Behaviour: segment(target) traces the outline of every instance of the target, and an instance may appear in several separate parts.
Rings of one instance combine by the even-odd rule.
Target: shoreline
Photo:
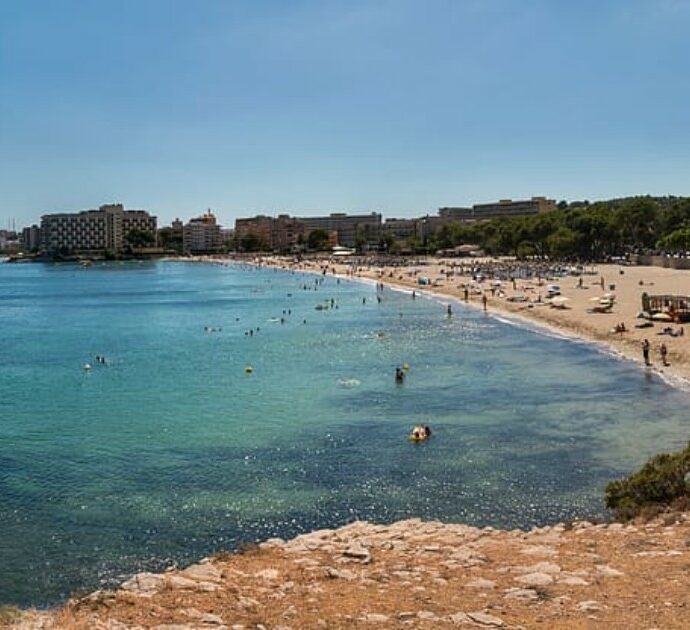
[[[487,301],[486,313],[499,319],[505,318],[504,323],[529,329],[535,332],[578,343],[586,343],[600,352],[616,359],[630,361],[640,369],[659,378],[670,386],[685,391],[690,391],[690,345],[682,352],[670,348],[669,357],[673,362],[662,369],[657,365],[645,366],[640,358],[642,338],[657,337],[656,332],[637,334],[633,340],[629,337],[613,336],[606,325],[600,331],[582,324],[581,319],[572,320],[567,317],[575,307],[562,310],[551,309],[546,302],[542,306],[531,308],[492,298]],[[481,303],[478,299],[465,301],[458,290],[450,290],[445,286],[423,286],[398,278],[384,277],[391,268],[366,268],[354,274],[348,273],[348,267],[328,260],[316,261],[306,260],[297,264],[282,256],[258,256],[249,260],[223,259],[219,258],[199,259],[193,262],[208,262],[226,264],[242,264],[323,275],[322,267],[328,265],[328,275],[343,279],[363,281],[367,283],[380,283],[389,288],[404,291],[437,300],[445,299],[475,310],[483,310]],[[667,276],[677,275],[679,280],[686,274],[690,286],[690,274],[679,270],[637,266],[624,268],[647,271],[651,274],[660,272]],[[615,312],[600,316],[615,315],[615,320],[636,321],[637,311],[625,310],[617,302]],[[603,265],[599,268],[610,277],[613,271],[620,272],[617,265]],[[394,268],[397,274],[409,274],[414,265]],[[468,276],[455,276],[456,280],[469,284],[472,279]],[[558,283],[575,282],[576,276],[557,279]],[[448,266],[448,261],[436,260],[435,266],[441,268]],[[571,292],[563,286],[563,295],[571,296]],[[628,333],[636,332],[630,322]]]
[[[12,626],[26,630],[88,630],[95,628],[126,630],[173,630],[275,628],[291,629],[358,628],[520,628],[545,627],[562,630],[608,627],[637,629],[686,627],[690,616],[686,565],[690,552],[685,543],[690,532],[690,513],[681,513],[647,522],[596,524],[586,521],[510,531],[410,519],[383,525],[358,520],[336,529],[324,529],[303,534],[288,541],[273,537],[242,553],[218,554],[183,569],[173,568],[161,573],[138,573],[113,590],[100,590],[71,600],[53,611],[16,611]]]
[[[539,611],[536,607],[528,606],[511,608],[514,599],[510,596],[515,588],[512,583],[520,578],[512,575],[519,575],[519,569],[512,565],[519,564],[518,560],[510,561],[508,551],[515,545],[524,545],[517,552],[526,554],[530,543],[538,543],[535,548],[541,548],[543,543],[549,544],[549,550],[560,537],[568,538],[570,544],[579,544],[587,539],[589,543],[596,541],[603,545],[612,543],[611,537],[615,538],[620,534],[628,534],[619,538],[623,544],[614,557],[606,553],[606,562],[611,561],[615,571],[623,569],[626,575],[632,577],[636,564],[624,565],[632,560],[622,547],[630,546],[625,540],[632,540],[637,544],[637,537],[642,541],[638,544],[650,544],[642,538],[642,533],[647,531],[648,527],[644,526],[636,527],[631,525],[624,527],[614,523],[604,523],[596,525],[584,521],[582,527],[575,525],[579,534],[570,535],[571,522],[567,524],[559,523],[551,524],[528,531],[519,531],[495,530],[491,528],[475,528],[458,523],[438,524],[432,521],[419,521],[411,530],[411,535],[416,536],[415,531],[435,528],[440,537],[454,528],[464,528],[468,531],[477,533],[478,539],[494,541],[489,547],[491,562],[495,559],[504,564],[506,573],[489,571],[489,566],[484,567],[482,563],[472,566],[457,567],[457,570],[451,569],[449,574],[442,572],[435,586],[428,585],[430,593],[436,591],[438,595],[447,597],[442,580],[448,580],[451,584],[456,581],[455,588],[459,587],[462,594],[468,598],[458,600],[456,612],[445,610],[445,600],[435,602],[433,606],[421,609],[419,615],[425,614],[429,611],[433,611],[437,618],[418,616],[419,624],[413,627],[428,627],[422,623],[429,620],[431,628],[436,623],[455,625],[454,616],[465,621],[466,610],[471,615],[482,615],[497,614],[508,624],[517,623],[526,621],[539,623],[539,616],[535,617],[533,615],[543,614],[544,610]],[[145,623],[147,627],[158,627],[147,624],[154,623],[156,615],[169,616],[164,621],[183,624],[187,622],[196,623],[193,619],[185,619],[186,612],[177,610],[179,606],[177,600],[171,605],[166,595],[188,598],[189,602],[184,603],[189,606],[196,606],[183,610],[207,610],[209,616],[216,615],[220,612],[219,608],[220,604],[209,596],[209,601],[203,600],[204,594],[216,591],[208,584],[216,584],[223,585],[228,582],[228,589],[227,601],[224,605],[228,606],[235,593],[235,583],[244,580],[244,576],[236,575],[236,582],[226,578],[225,570],[232,576],[236,570],[237,564],[231,564],[225,559],[214,558],[201,560],[199,564],[192,565],[197,568],[180,570],[166,569],[165,573],[155,574],[139,574],[130,579],[111,595],[104,591],[98,591],[83,598],[70,600],[65,606],[38,614],[34,613],[27,613],[37,617],[35,626],[27,618],[26,628],[76,628],[80,629],[90,627],[97,617],[101,620],[108,618],[126,619],[126,623]],[[343,560],[339,557],[332,561],[337,570],[342,572],[342,576],[330,574],[328,563],[322,560],[320,553],[330,554],[330,542],[323,543],[324,548],[320,547],[325,539],[332,539],[336,546],[350,534],[344,533],[359,528],[371,528],[362,539],[362,546],[369,550],[369,541],[372,537],[388,531],[398,531],[406,521],[397,521],[384,525],[369,525],[357,522],[351,523],[335,530],[325,530],[303,534],[288,543],[263,542],[258,547],[265,552],[273,552],[277,550],[279,554],[269,559],[256,555],[250,550],[248,559],[241,554],[235,554],[233,562],[241,563],[240,569],[246,571],[248,575],[258,575],[263,572],[273,570],[274,564],[280,568],[282,573],[283,552],[286,549],[292,549],[298,546],[302,555],[301,559],[305,561],[303,566],[310,566],[308,560],[320,563],[319,568],[326,572],[325,589],[329,588],[329,584],[333,586],[337,583],[349,583],[355,578],[341,577],[349,574],[349,569],[340,564]],[[612,616],[614,611],[609,609],[608,595],[604,595],[604,589],[600,590],[597,560],[592,567],[574,563],[571,552],[566,551],[567,545],[563,544],[563,551],[558,550],[562,557],[560,561],[555,557],[559,565],[563,564],[563,572],[553,570],[554,574],[546,573],[554,576],[554,580],[548,586],[549,592],[553,589],[557,599],[561,598],[568,599],[572,597],[572,601],[556,610],[554,606],[552,619],[553,627],[572,627],[568,625],[576,620],[580,622],[578,615],[580,604],[591,603],[590,599],[584,600],[585,594],[595,600],[602,599],[606,603],[598,610],[584,610],[580,612],[590,612],[588,616],[582,614],[582,620],[595,618],[591,613],[595,613],[598,620],[611,622],[617,618]],[[501,309],[500,302],[487,309],[487,315],[509,325],[531,330],[539,334],[590,345],[601,352],[619,359],[631,360],[631,357],[621,352],[614,346],[594,337],[590,338],[576,333],[566,326],[560,327],[548,321],[543,321],[536,317],[531,317],[520,312],[515,312],[510,309]],[[335,274],[327,273],[346,280],[352,280],[373,286],[380,281],[390,290],[399,291],[409,294],[414,290],[419,297],[438,302],[440,307],[450,300],[455,304],[475,309],[483,309],[480,301],[465,302],[461,296],[439,290],[435,287],[420,287],[388,278],[379,279],[368,275],[361,276],[348,274],[341,269]],[[359,623],[366,624],[375,623],[378,614],[380,617],[389,616],[389,621],[394,624],[407,619],[407,617],[396,617],[395,604],[403,606],[402,610],[401,615],[407,615],[407,609],[404,605],[409,602],[401,595],[396,602],[390,601],[387,607],[379,612],[367,607],[369,603],[375,606],[377,602],[365,602],[355,613],[350,609],[345,610],[339,609],[333,612],[334,617],[326,617],[330,621],[349,626],[351,621],[355,622],[352,627],[359,627]],[[656,558],[659,565],[653,569],[658,570],[660,575],[669,568],[669,564],[663,567],[661,563],[671,563],[670,569],[675,570],[675,564],[690,557],[690,552],[686,552],[683,547],[683,556],[675,559],[680,543],[675,548],[670,544],[657,551],[659,556],[643,555],[650,552],[642,552],[633,555],[648,558]],[[291,271],[280,260],[255,262],[227,259],[212,258],[191,260],[185,259],[177,261],[171,258],[170,262],[190,262],[211,263],[226,266],[244,265],[256,267],[276,268],[285,271]],[[279,623],[282,610],[273,610],[273,605],[261,590],[263,587],[259,586],[257,593],[243,593],[243,596],[251,597],[266,609],[267,620],[270,616],[273,623]],[[226,609],[220,615],[225,622],[232,621],[248,621],[252,619],[253,611],[246,610],[242,605],[238,604],[233,610]],[[414,572],[424,565],[428,557],[418,553],[408,556],[401,555],[391,559],[391,563],[396,562],[403,562],[410,563],[414,568],[410,570]],[[654,373],[672,386],[688,388],[688,380],[683,377],[676,378],[668,373],[654,371]],[[397,550],[396,544],[397,534],[393,538],[381,542],[381,551],[375,551],[372,546],[371,552],[376,555],[376,560],[379,561],[379,554],[388,553],[389,550]],[[448,546],[447,553],[453,563],[453,553],[461,553],[465,546],[465,541],[459,540]],[[489,599],[480,601],[475,607],[471,607],[469,596],[474,596],[478,593],[484,593],[484,588]],[[207,565],[218,566],[222,579],[208,581],[206,571],[216,576]],[[436,548],[439,542],[432,537],[423,542],[430,548],[435,547],[427,553],[432,555],[440,553]],[[663,603],[661,588],[654,597],[648,593],[646,603]],[[363,584],[369,588],[372,584],[381,582],[377,576],[362,577]],[[690,516],[684,515],[684,529],[678,531],[678,540],[689,531],[687,527],[690,522]],[[479,587],[466,585],[473,579],[478,583],[485,584],[492,581],[499,587]],[[296,271],[313,275],[322,275],[316,267],[310,269],[294,269]],[[299,543],[306,540],[314,541],[317,547],[300,547]],[[148,605],[154,597],[158,603],[152,616]],[[306,575],[301,567],[299,576],[292,576],[292,580],[298,583]],[[407,580],[403,580],[400,593],[405,593],[407,589]],[[50,617],[50,623],[57,619],[56,626],[42,625]],[[315,622],[313,618],[305,616],[303,620],[307,624]],[[153,583],[161,587],[149,588],[142,585]],[[194,580],[202,586],[191,586],[189,579]],[[676,611],[685,620],[687,611]],[[254,584],[250,582],[245,586],[248,590],[254,588]],[[338,553],[342,553],[345,558],[351,558],[338,547]],[[495,599],[496,603],[485,607],[484,604]],[[583,584],[578,581],[592,583],[592,591],[588,591],[590,584]],[[653,529],[661,530],[663,524],[659,523]],[[626,577],[625,581],[626,587],[633,587]],[[284,565],[290,567],[294,557],[288,556],[291,562]],[[582,552],[587,555],[590,547],[585,547]],[[303,611],[297,600],[296,603],[301,615]],[[633,588],[639,588],[645,584],[642,582]],[[506,615],[495,611],[506,610]],[[363,572],[368,571],[369,567],[362,567]],[[190,601],[200,594],[200,598],[194,601]],[[391,569],[396,569],[397,565],[391,564]],[[551,556],[547,556],[547,560],[551,561]],[[319,577],[323,579],[323,575],[319,572]],[[391,546],[382,547],[384,543]],[[620,595],[614,591],[613,596]],[[354,562],[347,559],[343,562]],[[285,568],[286,575],[290,570]],[[534,309],[530,313],[539,312]],[[331,532],[328,536],[323,532]],[[522,541],[528,542],[526,547]],[[390,583],[395,584],[395,578]],[[318,627],[310,625],[303,627]],[[531,602],[532,595],[528,594]],[[612,610],[618,606],[611,606]],[[304,612],[306,616],[307,605]],[[640,559],[633,562],[639,563]],[[590,535],[597,532],[595,536]],[[665,558],[664,554],[670,557]],[[537,558],[534,562],[541,559]]]

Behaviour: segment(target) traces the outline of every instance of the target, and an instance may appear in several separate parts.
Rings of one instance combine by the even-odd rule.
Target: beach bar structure
[[[670,295],[650,295],[645,292],[641,295],[642,305],[642,310],[651,314],[664,312],[669,314],[676,320],[682,322],[690,321],[690,296]]]

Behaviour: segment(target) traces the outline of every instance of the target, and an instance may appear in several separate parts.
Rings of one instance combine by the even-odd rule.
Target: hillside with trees
[[[620,256],[633,252],[659,250],[669,253],[684,253],[690,250],[690,197],[659,197],[643,196],[593,202],[559,202],[559,210],[541,215],[495,220],[471,224],[451,223],[440,228],[428,243],[409,243],[415,250],[433,251],[466,243],[476,244],[490,254],[514,255],[519,257],[544,256],[561,259],[584,260],[602,260],[612,256]]]

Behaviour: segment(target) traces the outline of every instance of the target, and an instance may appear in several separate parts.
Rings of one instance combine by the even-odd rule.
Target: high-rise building
[[[101,253],[105,252],[120,253],[128,246],[127,236],[131,231],[147,232],[155,239],[157,222],[157,218],[142,210],[125,210],[122,204],[101,205],[98,210],[89,210],[76,213],[64,213],[43,215],[41,221],[41,239],[43,248],[49,253],[63,252],[68,253]]]
[[[22,245],[26,251],[37,251],[41,245],[41,233],[40,228],[36,225],[31,225],[33,226],[23,228],[21,238]]]
[[[217,223],[215,215],[209,210],[208,212],[199,217],[191,219],[183,228],[183,248],[185,253],[196,254],[211,253],[220,251],[223,246],[223,240],[221,234],[221,227]]]

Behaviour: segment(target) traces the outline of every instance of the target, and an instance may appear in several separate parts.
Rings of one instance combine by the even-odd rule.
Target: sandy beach
[[[690,335],[675,336],[658,334],[669,327],[676,333],[688,325],[654,321],[652,328],[635,328],[644,321],[637,316],[642,309],[641,296],[645,291],[650,295],[663,294],[690,295],[690,272],[686,271],[644,266],[623,266],[606,264],[586,267],[586,273],[580,276],[548,277],[529,280],[504,281],[496,288],[492,277],[476,282],[467,271],[467,267],[476,264],[487,264],[487,260],[449,259],[427,258],[402,266],[353,265],[324,259],[307,259],[297,262],[287,257],[265,256],[245,261],[256,264],[321,273],[327,267],[329,273],[381,282],[385,285],[414,290],[417,295],[428,294],[464,301],[467,287],[467,305],[484,309],[483,299],[486,295],[486,311],[520,318],[582,340],[602,344],[606,349],[643,365],[642,343],[647,339],[650,345],[650,370],[686,386],[690,385]],[[555,308],[547,300],[547,287],[550,283],[560,286],[564,308]],[[592,308],[598,306],[598,299],[612,293],[616,299],[610,311],[602,313],[592,312]],[[667,349],[667,365],[663,365],[660,350],[663,343]],[[419,277],[430,279],[431,285],[419,285]],[[614,332],[615,326],[625,324],[625,332]],[[525,297],[523,302],[510,301],[517,297]],[[499,260],[491,263],[499,265],[505,262]]]

